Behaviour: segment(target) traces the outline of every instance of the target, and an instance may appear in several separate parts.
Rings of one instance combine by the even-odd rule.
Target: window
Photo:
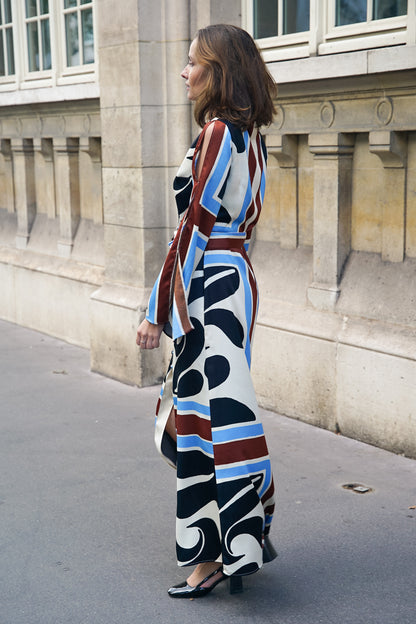
[[[0,0],[0,93],[10,92],[9,101],[13,101],[12,92],[50,87],[90,83],[92,92],[98,92],[98,84],[94,42],[95,20],[94,10],[97,0]],[[20,102],[31,102],[35,97],[28,93],[18,98]]]
[[[89,64],[94,62],[94,44],[93,25],[92,0],[64,0],[65,39],[66,41],[66,63],[67,67]]]
[[[49,0],[25,0],[25,20],[27,43],[28,67],[29,72],[37,72],[51,69],[52,65],[51,50],[49,7]]]
[[[309,26],[310,0],[253,0],[253,29],[254,37],[257,39],[309,31]]]
[[[15,65],[13,41],[13,30],[12,19],[11,0],[0,0],[0,77],[15,75]]]
[[[405,15],[407,11],[407,0],[371,0],[369,3],[368,0],[336,0],[336,14],[335,25],[340,26],[350,24],[366,22],[372,20],[377,20],[390,18]]]
[[[243,0],[244,25],[253,35],[262,51],[266,62],[298,58],[390,46],[416,43],[416,15],[415,8],[416,0]]]
[[[283,34],[288,34],[300,32],[309,31],[310,25],[310,5],[309,0],[296,0],[294,3],[293,0],[285,0],[283,7]]]

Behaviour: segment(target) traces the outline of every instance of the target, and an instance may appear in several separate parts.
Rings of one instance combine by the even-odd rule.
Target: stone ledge
[[[1,98],[2,106],[28,105],[44,103],[48,104],[52,102],[69,102],[73,100],[78,100],[97,99],[100,95],[100,91],[99,84],[92,82],[85,82],[87,83],[72,84],[57,86],[51,86],[40,88],[14,88],[7,91],[1,91]]]
[[[416,361],[416,329],[406,326],[366,319],[318,311],[310,308],[300,308],[282,301],[262,297],[260,310],[257,325],[266,327],[312,339],[316,339],[375,352],[405,359]]]
[[[60,258],[52,256],[46,256],[42,254],[25,250],[24,251],[15,249],[0,247],[0,263],[6,264],[12,266],[68,279],[96,286],[101,286],[104,280],[104,268],[71,260],[64,260]]]
[[[416,45],[403,45],[384,48],[325,55],[285,61],[270,62],[268,66],[272,75],[279,84],[285,84],[303,82],[312,82],[320,80],[389,72],[407,70],[416,68]]]
[[[137,288],[119,284],[104,283],[101,288],[92,294],[91,299],[103,303],[120,307],[140,313],[144,313],[146,311],[148,298],[150,294],[150,289],[145,289]]]

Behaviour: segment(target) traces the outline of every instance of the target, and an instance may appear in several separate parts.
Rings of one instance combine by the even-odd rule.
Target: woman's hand
[[[144,319],[139,326],[137,333],[136,344],[142,349],[151,349],[158,348],[160,344],[160,337],[163,330],[164,324],[158,324],[158,325],[150,323],[147,319]]]

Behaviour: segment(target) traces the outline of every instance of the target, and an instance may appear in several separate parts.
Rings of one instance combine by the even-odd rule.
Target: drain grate
[[[373,489],[367,486],[361,484],[355,483],[350,483],[348,484],[344,484],[342,487],[345,489],[353,491],[357,493],[362,494],[368,493],[373,491]]]

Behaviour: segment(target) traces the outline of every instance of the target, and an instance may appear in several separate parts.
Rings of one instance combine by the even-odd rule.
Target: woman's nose
[[[181,75],[182,78],[187,79],[188,76],[187,71],[187,67],[185,67],[182,71],[180,75]]]

